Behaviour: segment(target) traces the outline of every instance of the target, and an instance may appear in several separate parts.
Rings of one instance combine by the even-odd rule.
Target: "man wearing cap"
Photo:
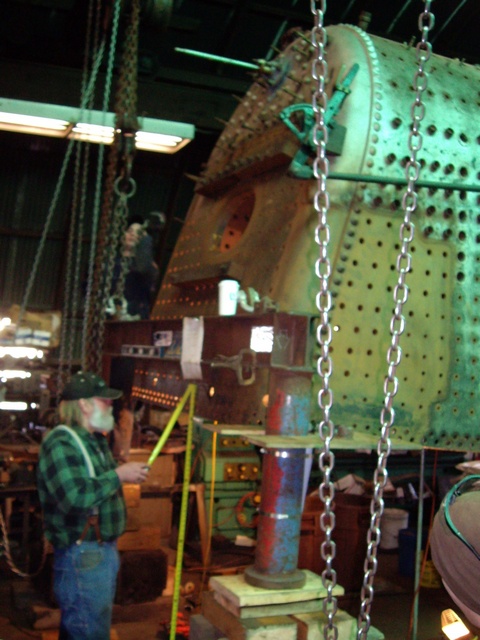
[[[45,535],[54,548],[54,590],[61,612],[60,640],[108,640],[119,562],[116,540],[125,531],[126,511],[121,487],[122,483],[139,483],[145,480],[148,472],[143,463],[129,462],[117,467],[104,436],[113,429],[112,401],[121,396],[122,392],[108,387],[103,379],[93,373],[79,372],[72,377],[63,390],[59,407],[60,418],[63,423],[52,430],[42,443],[38,467],[38,492],[43,511]]]

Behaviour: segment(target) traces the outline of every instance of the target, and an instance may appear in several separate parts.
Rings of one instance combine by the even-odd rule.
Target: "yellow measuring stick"
[[[197,389],[196,385],[190,384],[177,407],[173,413],[166,427],[152,453],[148,460],[148,466],[151,466],[160,453],[172,430],[179,416],[189,399],[189,415],[184,466],[184,473],[182,489],[182,495],[179,522],[177,546],[173,593],[169,640],[175,640],[180,592],[183,559],[190,481],[193,435],[193,421],[195,409],[195,402]]]
[[[147,464],[149,468],[159,455],[178,419],[186,403],[191,395],[193,398],[190,403],[190,407],[195,403],[196,385],[190,384],[176,408],[172,414],[167,424],[149,458]],[[188,448],[187,453],[188,455]]]

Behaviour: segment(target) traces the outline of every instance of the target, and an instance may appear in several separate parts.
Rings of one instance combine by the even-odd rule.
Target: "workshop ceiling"
[[[309,0],[143,0],[139,50],[138,112],[148,116],[190,121],[200,129],[213,131],[222,129],[222,120],[228,120],[237,103],[234,96],[243,96],[252,81],[251,71],[229,64],[222,64],[176,52],[176,46],[247,62],[275,57],[274,49],[292,29],[310,30],[313,22]],[[88,0],[2,0],[0,10],[0,96],[76,105],[79,100],[80,77],[84,53]],[[371,33],[397,41],[411,43],[419,38],[418,17],[425,3],[419,0],[332,0],[327,5],[326,24],[346,23],[360,25]],[[478,0],[443,0],[431,4],[437,21],[430,37],[435,53],[479,64],[478,30],[480,7]],[[110,3],[103,0],[104,7]]]

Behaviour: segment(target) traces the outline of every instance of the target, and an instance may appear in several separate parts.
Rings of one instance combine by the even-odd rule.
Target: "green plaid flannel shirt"
[[[126,510],[120,481],[115,471],[116,465],[110,451],[105,437],[99,433],[89,433],[86,429],[77,426],[72,427],[80,438],[90,457],[96,474],[96,478],[90,478],[84,457],[72,435],[62,430],[54,429],[43,441],[40,451],[37,473],[37,488],[43,512],[45,535],[55,548],[64,548],[76,542],[82,533],[89,514],[93,508],[98,508],[100,529],[102,540],[107,541],[114,540],[124,532],[126,521]],[[85,540],[96,540],[93,527],[90,527]]]

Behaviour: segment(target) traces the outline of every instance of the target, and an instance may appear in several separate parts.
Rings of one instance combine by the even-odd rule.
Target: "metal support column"
[[[301,588],[305,582],[305,574],[297,569],[301,520],[304,488],[305,462],[311,455],[310,450],[283,447],[279,448],[273,445],[263,449],[262,487],[255,564],[245,570],[245,579],[249,584],[268,589]],[[284,376],[274,376],[276,383],[272,393],[266,431],[266,435],[296,436],[307,435],[309,430],[311,384],[309,378],[289,374]]]

